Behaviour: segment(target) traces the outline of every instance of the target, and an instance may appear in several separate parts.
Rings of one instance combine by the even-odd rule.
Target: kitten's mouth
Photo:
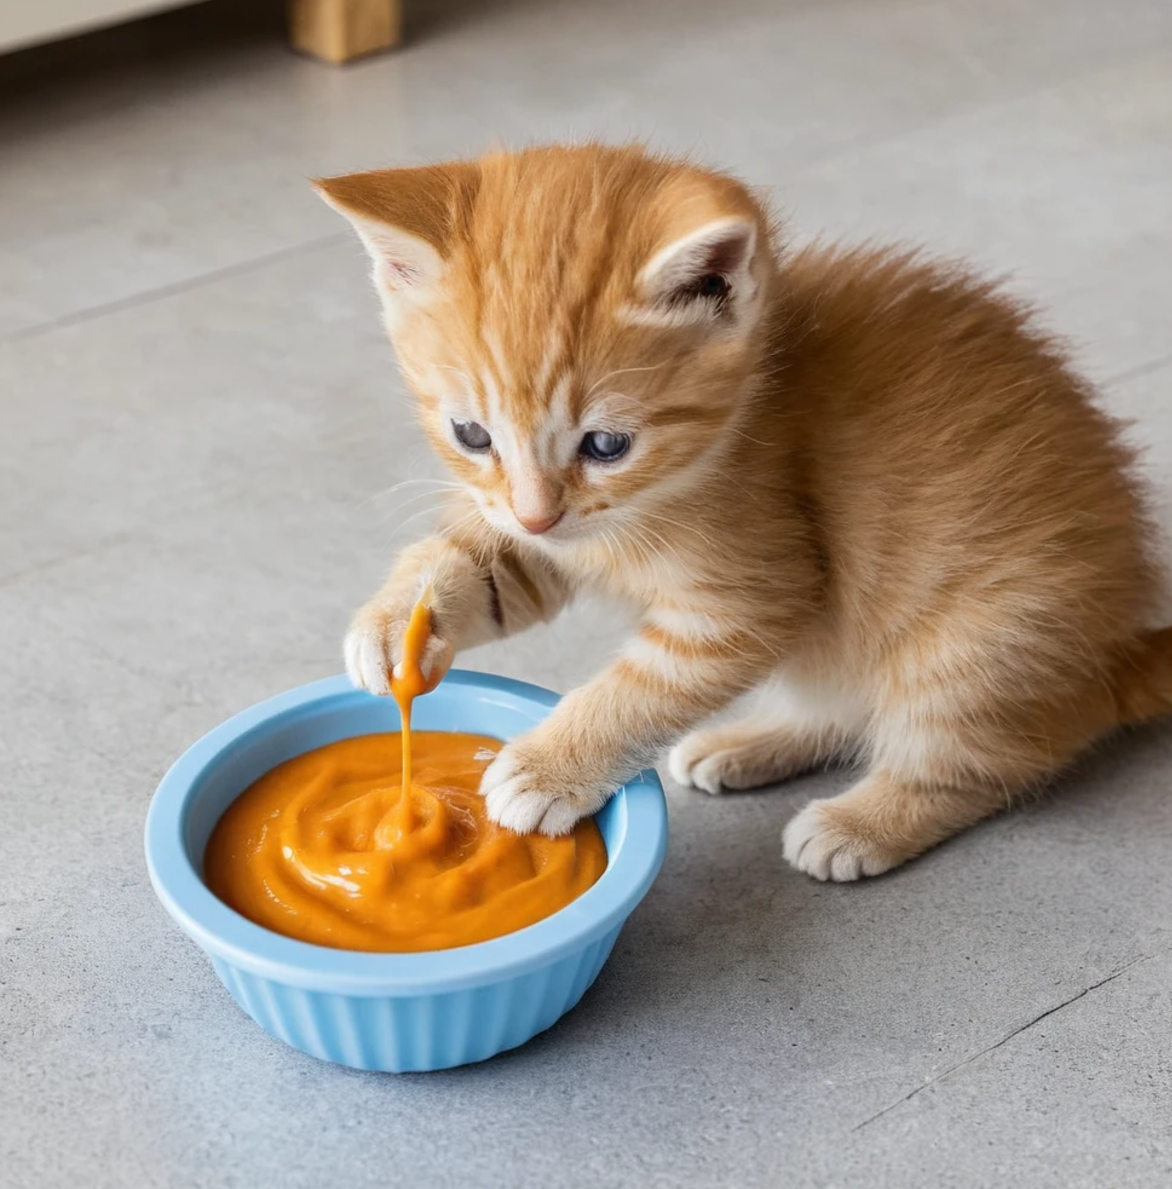
[[[579,518],[563,514],[555,523],[539,532],[535,532],[522,526],[513,526],[511,532],[517,539],[536,546],[545,546],[552,549],[569,547],[595,535],[592,526],[585,523]]]
[[[557,523],[538,532],[523,526],[513,531],[519,539],[533,544],[554,546],[563,545],[575,539],[580,538],[581,534],[574,525],[565,523],[564,518],[559,518]]]
[[[510,510],[495,508],[481,501],[480,506],[481,516],[490,527],[519,541],[534,544],[562,544],[582,536],[580,521],[564,512],[540,521],[523,521]]]
[[[521,527],[529,536],[542,536],[551,532],[564,521],[566,511],[562,510],[554,514],[536,518],[527,518],[515,517]]]

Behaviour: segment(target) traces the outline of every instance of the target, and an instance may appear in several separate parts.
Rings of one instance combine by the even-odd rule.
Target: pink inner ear
[[[384,259],[380,262],[387,282],[393,289],[408,287],[417,283],[424,278],[420,268],[412,262],[398,259]]]
[[[732,279],[746,267],[755,242],[755,230],[751,224],[737,220],[704,228],[664,250],[660,257],[652,263],[648,280],[656,295],[664,296],[694,284],[706,275],[717,274]]]
[[[422,239],[400,230],[364,220],[352,220],[373,262],[376,277],[391,290],[400,291],[423,285],[437,279],[442,269],[442,260],[435,248]]]
[[[746,256],[750,248],[751,234],[746,228],[725,239],[709,245],[706,256],[697,262],[698,266],[696,271],[701,274],[716,273],[727,275],[738,272],[746,262]]]

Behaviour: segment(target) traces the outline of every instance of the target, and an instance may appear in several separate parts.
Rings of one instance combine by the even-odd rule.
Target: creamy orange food
[[[276,932],[321,945],[354,950],[404,952],[450,948],[490,939],[529,925],[562,908],[591,886],[606,868],[606,851],[596,824],[587,818],[565,837],[519,836],[488,821],[478,789],[482,772],[501,745],[482,735],[409,731],[411,699],[428,688],[418,664],[430,629],[417,607],[408,636],[405,660],[391,687],[403,710],[404,732],[348,738],[294,758],[264,775],[231,805],[214,830],[205,855],[205,879],[214,893],[244,916]]]
[[[424,601],[420,601],[414,608],[404,636],[403,648],[404,654],[399,674],[392,673],[390,681],[391,692],[400,710],[402,731],[401,756],[402,787],[409,788],[412,782],[412,752],[411,711],[414,699],[433,689],[422,671],[422,661],[426,643],[431,631],[431,611]]]

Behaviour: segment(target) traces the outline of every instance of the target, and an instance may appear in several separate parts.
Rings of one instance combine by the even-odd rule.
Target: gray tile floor
[[[1048,306],[1146,452],[1162,531],[1172,538],[1172,15],[1168,0],[737,0],[492,2],[430,5],[411,49],[338,72],[296,58],[264,37],[7,95],[0,111],[0,797],[0,1182],[15,1187],[563,1186],[1159,1186],[1172,1184],[1172,729],[1151,729],[1106,748],[1040,804],[977,829],[894,876],[856,886],[818,886],[781,865],[779,829],[796,804],[846,782],[834,772],[776,791],[717,800],[672,790],[672,846],[662,877],[630,923],[598,984],[571,1017],[524,1049],[475,1069],[403,1078],[363,1075],[317,1063],[269,1040],[240,1012],[152,899],[139,842],[146,802],[165,765],[199,734],[252,701],[338,669],[342,626],[427,504],[379,494],[404,477],[431,473],[378,330],[359,249],[305,187],[304,176],[570,134],[641,135],[730,167],[774,190],[798,238],[817,232],[912,239],[972,256]],[[514,646],[469,657],[469,663],[565,688],[622,632],[605,608],[590,606]]]

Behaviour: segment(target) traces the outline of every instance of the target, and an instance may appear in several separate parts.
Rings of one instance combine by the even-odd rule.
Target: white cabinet
[[[171,8],[181,7],[192,0],[0,0],[0,53],[72,35],[96,28]]]

